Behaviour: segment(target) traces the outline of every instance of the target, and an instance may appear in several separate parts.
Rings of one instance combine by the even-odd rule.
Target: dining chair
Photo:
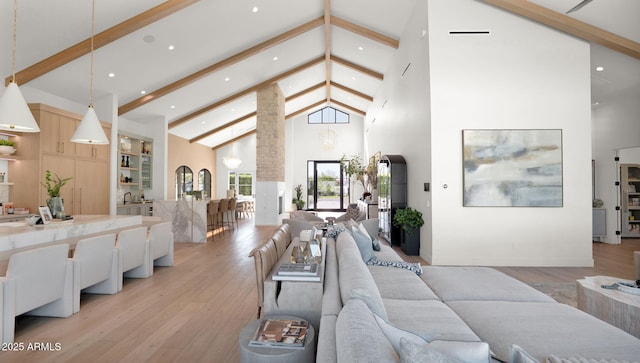
[[[163,222],[152,225],[149,229],[149,245],[152,266],[173,266],[174,252],[174,236],[172,230],[172,222]]]
[[[229,205],[229,199],[221,199],[219,202],[217,217],[216,227],[222,227],[222,231],[224,234],[225,222],[225,218],[224,218],[227,213]]]
[[[235,229],[237,226],[236,211],[237,199],[235,198],[230,198],[229,201],[227,212],[227,220],[230,225],[230,227]],[[236,227],[233,227],[235,222]]]
[[[148,227],[138,227],[120,231],[117,235],[116,246],[119,255],[118,272],[118,291],[122,291],[124,277],[131,278],[147,278],[151,276],[151,271],[152,267],[150,262],[149,253],[149,243],[147,237],[148,231]]]
[[[32,249],[27,251],[16,253],[10,256],[5,277],[0,277],[0,295],[4,298],[0,300],[2,329],[0,331],[0,336],[2,343],[10,343],[14,342],[15,326],[15,317],[22,314],[53,317],[70,317],[73,313],[73,269],[72,262],[68,260],[69,246],[67,243]]]
[[[116,234],[106,234],[104,235],[82,239],[77,242],[72,259],[73,263],[73,312],[76,313],[80,311],[80,302],[81,292],[99,294],[114,294],[118,292],[118,251],[115,246]]]

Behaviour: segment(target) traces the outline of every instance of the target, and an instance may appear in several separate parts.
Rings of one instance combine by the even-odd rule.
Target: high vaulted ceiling
[[[349,113],[362,115],[367,112],[416,2],[421,0],[95,0],[94,98],[99,99],[110,94],[116,95],[121,116],[127,119],[153,124],[160,116],[169,120],[170,133],[213,148],[255,131],[256,89],[277,81],[286,98],[285,115],[291,116],[314,111],[328,104]],[[16,73],[18,84],[35,88],[80,103],[89,103],[91,0],[18,0],[17,51]],[[592,66],[604,65],[605,72],[592,72],[592,90],[594,101],[609,94],[640,85],[640,59],[595,44],[592,48]],[[640,2],[635,0],[594,0],[568,16],[640,43],[640,27],[636,17],[640,12]],[[11,75],[13,0],[0,1],[0,73],[6,77]],[[582,0],[536,0],[530,2],[563,14]],[[523,0],[485,0],[501,7]]]

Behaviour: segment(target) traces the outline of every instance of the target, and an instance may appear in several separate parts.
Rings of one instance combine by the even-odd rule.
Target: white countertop
[[[26,222],[14,222],[0,223],[0,252],[20,248],[28,247],[69,238],[108,231],[131,226],[140,225],[142,222],[142,216],[106,215],[73,215],[74,220],[66,221],[61,221],[55,220],[47,225],[42,225],[28,226]]]

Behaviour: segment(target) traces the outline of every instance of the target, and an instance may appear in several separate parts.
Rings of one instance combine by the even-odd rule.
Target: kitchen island
[[[110,233],[116,234],[123,230],[140,226],[148,227],[163,221],[159,218],[153,217],[131,216],[87,215],[77,215],[73,220],[65,221],[55,221],[47,225],[28,226],[25,222],[14,222],[0,223],[0,276],[3,276],[8,264],[9,259],[12,254],[34,248],[63,243],[69,243],[71,251],[75,248],[75,244],[82,239]]]
[[[153,215],[164,220],[168,220],[172,221],[172,230],[175,242],[186,242],[205,243],[207,240],[207,205],[210,200],[192,200],[181,199],[179,200],[155,200],[153,203]]]

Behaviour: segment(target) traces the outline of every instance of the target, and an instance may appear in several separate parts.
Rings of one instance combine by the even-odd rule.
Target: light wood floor
[[[205,244],[176,243],[174,267],[155,268],[154,277],[147,279],[126,279],[123,291],[115,295],[82,295],[80,312],[66,319],[21,316],[16,319],[16,343],[24,343],[24,352],[0,352],[0,362],[236,362],[238,358],[237,338],[242,328],[257,315],[253,260],[248,257],[250,251],[269,237],[275,227],[254,227],[252,219],[241,220],[240,228]],[[595,268],[531,268],[507,267],[499,269],[525,282],[568,282],[590,275],[610,275],[629,279],[633,277],[633,250],[640,250],[640,240],[624,240],[622,245],[594,244]],[[33,343],[60,343],[59,351],[25,351]],[[416,257],[404,257],[411,261],[421,261]]]

